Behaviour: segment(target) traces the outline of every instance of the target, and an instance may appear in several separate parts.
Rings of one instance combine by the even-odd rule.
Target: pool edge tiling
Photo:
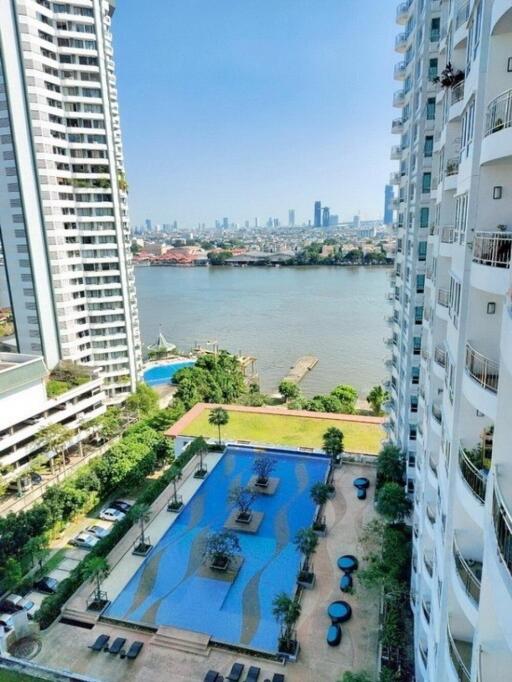
[[[202,568],[204,542],[209,532],[223,528],[231,508],[227,501],[228,490],[235,485],[246,485],[252,474],[252,461],[263,452],[257,449],[228,447],[215,467],[119,594],[107,608],[104,615],[109,618],[153,627],[171,627],[207,634],[213,641],[271,653],[276,652],[279,627],[272,614],[272,600],[277,593],[283,591],[293,595],[300,558],[293,542],[296,532],[312,523],[315,507],[310,497],[311,484],[325,479],[329,465],[328,457],[291,453],[280,450],[264,450],[277,458],[277,467],[273,475],[280,479],[275,495],[259,495],[254,504],[254,511],[263,511],[264,517],[257,534],[238,533],[242,551],[243,562],[234,582],[209,577]]]

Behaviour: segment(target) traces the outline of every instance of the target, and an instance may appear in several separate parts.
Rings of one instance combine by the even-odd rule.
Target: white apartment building
[[[62,358],[101,369],[108,401],[119,402],[133,389],[142,364],[127,208],[127,186],[125,178],[112,45],[111,22],[114,0],[73,0],[65,3],[46,0],[0,0],[0,231],[19,352],[42,355],[50,369]]]
[[[48,398],[46,384],[50,375],[42,357],[12,353],[0,353],[0,469],[7,474],[1,476],[5,483],[17,480],[17,485],[13,483],[14,492],[20,486],[19,474],[28,467],[36,456],[41,454],[51,461],[57,453],[48,451],[40,436],[41,430],[53,424],[61,424],[70,431],[70,438],[66,445],[66,449],[72,448],[90,435],[90,431],[85,426],[89,421],[105,412],[105,398],[100,371],[90,368],[79,368],[84,378],[78,385],[69,385],[69,389],[54,397]],[[26,479],[30,484],[30,476]]]
[[[414,614],[416,680],[426,681],[499,682],[512,679],[512,369],[512,290],[511,271],[512,221],[512,0],[409,0],[398,5],[397,21],[404,29],[396,38],[396,50],[404,56],[395,68],[395,77],[404,84],[393,98],[402,115],[393,122],[393,130],[400,135],[400,144],[393,148],[392,157],[400,161],[399,171],[391,178],[400,189],[396,200],[398,240],[391,342],[393,350],[389,428],[393,439],[408,453],[407,486],[414,499],[411,604]]]

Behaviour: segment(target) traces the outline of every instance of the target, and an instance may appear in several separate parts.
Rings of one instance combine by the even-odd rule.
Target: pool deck
[[[95,623],[91,630],[58,622],[42,634],[42,647],[33,662],[87,675],[100,682],[169,682],[184,682],[201,681],[208,670],[213,668],[226,676],[235,660],[260,667],[262,680],[276,672],[284,672],[287,682],[336,682],[344,671],[364,669],[375,673],[377,663],[378,631],[378,604],[358,586],[357,571],[354,575],[355,593],[343,596],[338,587],[341,574],[335,561],[343,553],[353,553],[360,558],[362,553],[357,541],[362,525],[373,517],[374,468],[357,464],[346,464],[335,472],[336,497],[325,506],[329,534],[320,540],[313,562],[317,579],[315,589],[303,592],[302,613],[298,623],[298,637],[301,644],[301,653],[298,662],[283,666],[276,662],[233,653],[219,648],[204,646],[204,640],[193,644],[194,634],[190,632],[190,649],[196,652],[170,648],[154,633],[119,627],[111,623]],[[143,560],[130,554],[138,530],[132,529],[113,551],[109,561],[114,568],[104,586],[112,600]],[[101,633],[126,637],[129,643],[136,639],[144,642],[144,648],[137,660],[129,662],[106,653],[93,653],[88,647]],[[339,647],[329,647],[324,639],[329,624],[326,609],[331,600],[346,598],[353,608],[353,617],[343,628],[343,638]],[[169,526],[170,515],[162,506],[170,496],[167,489],[153,506],[154,516],[148,528],[152,543],[156,543]],[[352,481],[358,476],[366,476],[372,481],[366,502],[357,501]],[[186,474],[179,491],[186,502],[201,483]],[[79,603],[92,591],[89,585],[77,593],[68,605],[71,610],[83,608],[85,602]],[[208,466],[213,466],[220,455],[208,454]],[[190,473],[195,466],[192,462],[187,468]]]

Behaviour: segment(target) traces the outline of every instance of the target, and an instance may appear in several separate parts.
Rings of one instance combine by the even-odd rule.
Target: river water
[[[139,267],[135,269],[142,339],[145,344],[153,343],[161,326],[166,337],[184,351],[190,350],[198,340],[203,345],[209,340],[217,340],[221,349],[255,355],[262,389],[267,392],[274,391],[293,363],[302,355],[316,355],[319,359],[318,365],[306,376],[301,385],[307,395],[327,392],[340,382],[356,386],[363,398],[370,387],[387,377],[384,365],[387,351],[382,339],[389,334],[384,318],[389,312],[385,297],[388,290],[389,270],[385,268],[339,267],[314,267],[248,268],[216,267],[205,268],[153,267]],[[0,268],[0,306],[8,304],[3,268]]]
[[[186,352],[196,343],[217,340],[221,348],[255,356],[262,389],[267,392],[274,391],[293,363],[302,355],[316,355],[319,359],[318,365],[306,376],[301,385],[307,395],[327,392],[340,383],[347,383],[356,387],[364,398],[369,388],[387,377],[384,365],[386,350],[383,339],[389,333],[384,317],[389,314],[385,296],[388,290],[389,270],[385,268],[341,267],[314,267],[248,268],[216,267],[205,268],[153,267],[136,267],[136,279],[142,340],[144,344],[152,343],[157,336],[160,324],[167,339]]]

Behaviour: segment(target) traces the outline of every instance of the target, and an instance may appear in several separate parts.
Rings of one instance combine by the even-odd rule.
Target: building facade
[[[394,192],[392,183],[385,186],[384,201],[383,224],[388,226],[393,224],[393,204]],[[393,173],[390,179],[392,182],[396,179],[398,179],[396,175]]]
[[[400,142],[391,150],[400,167],[391,177],[399,192],[394,201],[398,241],[393,296],[389,425],[391,438],[407,453],[407,486],[414,503],[411,602],[414,618],[416,680],[486,682],[511,679],[512,661],[512,421],[512,286],[510,270],[512,238],[512,0],[409,0],[398,5],[397,21],[403,28],[396,38],[396,51],[403,56],[393,72],[402,85],[393,98],[400,115],[391,125]]]
[[[111,26],[114,4],[105,0],[78,0],[71,2],[51,2],[47,0],[13,0],[0,3],[0,215],[1,237],[19,352],[42,355],[51,370],[62,358],[101,369],[108,401],[120,401],[133,389],[141,366],[141,350],[127,208],[127,195],[113,58]]]
[[[322,223],[322,210],[321,201],[316,201],[314,204],[314,227],[321,227]]]

